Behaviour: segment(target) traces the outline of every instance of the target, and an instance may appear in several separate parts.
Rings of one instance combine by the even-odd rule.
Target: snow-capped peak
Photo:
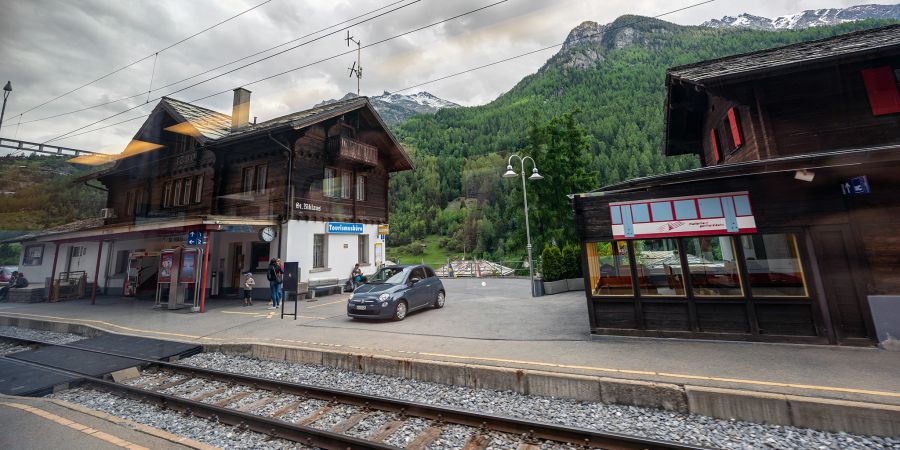
[[[871,5],[861,5],[845,8],[829,8],[803,11],[795,14],[782,16],[771,19],[744,13],[736,17],[726,16],[721,19],[714,19],[704,22],[701,26],[716,28],[747,28],[765,30],[788,30],[819,26],[834,25],[847,22],[870,19],[887,19],[900,20],[900,5]]]

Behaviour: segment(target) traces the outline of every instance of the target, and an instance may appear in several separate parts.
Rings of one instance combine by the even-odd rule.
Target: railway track
[[[131,358],[139,362],[142,376],[121,383],[78,374],[84,380],[81,386],[153,404],[188,415],[196,416],[309,446],[330,449],[395,449],[400,447],[389,444],[392,435],[402,429],[415,433],[415,437],[402,444],[405,449],[424,449],[434,443],[450,428],[468,430],[468,436],[459,447],[465,450],[476,450],[490,448],[510,448],[522,450],[582,448],[621,449],[697,449],[701,447],[620,434],[564,426],[388,398],[323,387],[283,381],[136,357],[125,354],[88,350],[102,355]],[[50,346],[86,351],[82,348],[16,337],[0,336],[6,340],[33,346]],[[74,373],[47,365],[28,363],[68,374]]]

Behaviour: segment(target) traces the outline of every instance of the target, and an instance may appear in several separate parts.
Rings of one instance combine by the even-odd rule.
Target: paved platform
[[[5,431],[0,434],[0,448],[21,450],[32,449],[36,450],[53,449],[86,450],[127,449],[135,450],[148,449],[173,450],[190,449],[212,449],[209,446],[181,438],[137,424],[96,412],[90,412],[78,407],[60,402],[41,399],[7,396],[0,396],[0,419]]]
[[[590,340],[586,303],[581,291],[530,299],[527,280],[490,280],[459,279],[444,281],[448,292],[446,308],[413,313],[403,322],[378,321],[365,322],[348,319],[345,313],[346,294],[323,297],[314,302],[300,302],[300,320],[279,320],[276,311],[266,309],[266,302],[258,300],[253,307],[242,307],[240,298],[209,300],[206,313],[152,310],[152,302],[123,298],[98,298],[96,306],[82,300],[50,304],[0,304],[0,316],[78,323],[120,333],[205,344],[236,343],[258,343],[399,357],[685,384],[900,405],[900,353],[868,348],[607,337]]]

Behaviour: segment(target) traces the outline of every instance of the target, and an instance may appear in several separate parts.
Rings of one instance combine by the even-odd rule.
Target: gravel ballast
[[[87,337],[69,333],[62,333],[47,331],[30,329],[11,326],[0,326],[0,337],[7,336],[38,340],[54,344],[66,344],[85,339]]]
[[[273,379],[343,389],[356,392],[457,408],[485,413],[510,416],[590,429],[600,430],[717,448],[740,449],[856,449],[863,450],[900,449],[900,440],[877,437],[823,432],[789,426],[765,425],[739,421],[732,421],[647,408],[603,404],[525,395],[514,392],[467,388],[373,374],[358,373],[330,367],[263,360],[212,352],[197,354],[180,362],[186,364],[206,368],[221,369]],[[402,446],[412,424],[408,423],[389,438],[391,444]]]

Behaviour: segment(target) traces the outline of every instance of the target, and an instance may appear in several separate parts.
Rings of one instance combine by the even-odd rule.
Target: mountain
[[[721,19],[714,19],[704,22],[701,26],[713,28],[745,28],[761,30],[792,30],[818,26],[825,26],[870,19],[895,20],[900,20],[900,4],[894,5],[861,5],[845,8],[832,8],[803,11],[792,15],[782,16],[773,19],[747,14],[742,14],[736,17],[726,16]]]
[[[424,91],[410,95],[385,92],[381,95],[369,97],[371,103],[388,125],[394,125],[416,115],[423,114],[432,114],[443,108],[455,108],[461,106],[450,101],[442,99]],[[357,94],[347,93],[341,100],[355,97]],[[317,106],[338,101],[333,99],[320,102]]]
[[[536,254],[547,244],[574,242],[574,225],[567,195],[634,178],[698,167],[698,160],[692,156],[666,158],[661,153],[663,128],[666,68],[807,41],[893,23],[889,21],[864,21],[775,32],[753,29],[682,26],[647,17],[623,16],[608,24],[585,22],[571,31],[564,46],[536,72],[527,76],[490,103],[479,106],[441,109],[434,114],[413,116],[394,127],[397,136],[415,158],[416,170],[392,175],[389,194],[391,245],[413,248],[423,242],[437,241],[452,257],[456,252],[507,261],[522,261],[525,238],[521,185],[500,176],[506,168],[509,154],[532,155],[544,180],[527,183],[531,232]],[[512,161],[515,172],[521,170],[516,160]],[[467,207],[450,208],[459,203]],[[531,171],[530,161],[524,170]]]

